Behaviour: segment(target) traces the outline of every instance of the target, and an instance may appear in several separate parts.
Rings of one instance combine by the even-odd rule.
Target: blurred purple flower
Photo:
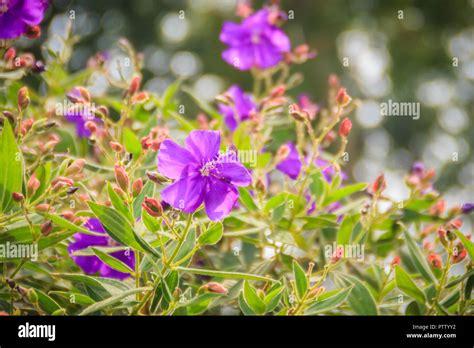
[[[78,233],[73,236],[76,241],[68,245],[68,251],[70,255],[77,251],[93,246],[105,246],[118,245],[115,241],[106,234],[104,229],[99,220],[95,218],[91,218],[86,223],[84,227],[91,231],[104,234],[104,237],[100,236],[90,235],[82,233]],[[121,280],[128,278],[130,274],[117,271],[108,266],[97,257],[95,256],[76,256],[72,255],[71,257],[78,266],[87,274],[93,274],[98,273],[103,277],[113,278]],[[134,252],[130,250],[122,250],[108,254],[125,263],[132,269],[134,269],[135,263]]]
[[[283,173],[295,181],[301,170],[302,164],[297,150],[295,145],[291,142],[286,144],[290,150],[288,156],[276,166],[276,169]]]
[[[283,58],[283,53],[290,51],[290,42],[286,34],[276,26],[270,22],[269,17],[271,13],[268,9],[262,9],[245,19],[239,24],[225,21],[219,39],[230,47],[223,52],[222,56],[225,61],[240,70],[249,70],[252,68],[258,68],[265,69],[277,65]]]
[[[465,203],[464,205],[463,203],[461,210],[463,214],[468,214],[474,211],[474,203]]]
[[[332,181],[332,180],[336,174],[336,171],[333,165],[326,166],[330,163],[325,160],[318,158],[314,161],[316,165],[321,168],[326,167],[320,171],[328,183]],[[341,171],[340,174],[342,180],[346,180],[347,179],[347,175],[346,173]]]
[[[14,39],[26,33],[30,27],[40,24],[43,19],[44,13],[48,6],[48,0],[2,0],[0,3],[0,39]]]
[[[167,138],[161,145],[158,157],[158,169],[164,176],[177,180],[161,192],[161,198],[175,208],[191,213],[197,210],[204,201],[206,212],[209,218],[214,221],[222,219],[228,215],[238,199],[239,193],[236,186],[248,186],[252,180],[249,171],[239,162],[234,153],[226,154],[219,153],[221,139],[219,131],[193,130],[185,140],[185,149]]]
[[[218,105],[219,111],[224,117],[224,120],[226,124],[231,131],[235,131],[239,123],[245,120],[249,119],[250,112],[255,109],[256,106],[249,95],[243,92],[243,90],[237,85],[232,85],[225,93],[231,97],[233,101],[233,105],[229,105],[221,104]]]

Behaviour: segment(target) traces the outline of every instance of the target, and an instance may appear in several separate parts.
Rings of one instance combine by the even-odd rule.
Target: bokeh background
[[[474,131],[472,127],[474,110],[474,0],[395,1],[375,0],[337,0],[325,1],[303,0],[281,1],[284,11],[293,11],[294,19],[289,20],[284,27],[294,46],[306,42],[318,51],[317,58],[299,67],[304,74],[305,81],[293,94],[306,93],[316,102],[325,102],[328,75],[335,72],[353,96],[361,99],[362,104],[355,114],[355,126],[351,135],[349,170],[355,180],[370,181],[383,170],[386,174],[389,193],[396,199],[402,199],[408,194],[402,179],[413,161],[419,160],[438,171],[436,187],[445,194],[449,206],[474,200]],[[237,83],[247,89],[251,87],[251,74],[235,70],[221,59],[220,55],[224,47],[217,38],[224,20],[238,21],[234,13],[236,0],[100,0],[54,0],[46,22],[51,33],[60,36],[72,11],[74,10],[73,33],[82,37],[71,56],[70,69],[76,71],[84,67],[89,57],[100,51],[113,52],[119,37],[127,37],[137,50],[144,53],[145,88],[161,93],[177,78],[184,77],[199,97],[210,101],[232,83]],[[383,117],[380,112],[380,103],[389,101],[422,103],[420,119],[414,120],[410,117]],[[50,34],[49,45],[60,45],[60,41]],[[32,41],[23,40],[25,46]],[[256,7],[263,2],[255,1]],[[187,116],[194,117],[192,110]]]

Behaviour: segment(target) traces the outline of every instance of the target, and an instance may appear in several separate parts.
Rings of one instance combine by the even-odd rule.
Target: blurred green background
[[[305,42],[318,51],[317,58],[297,67],[304,73],[305,81],[293,94],[306,93],[316,102],[324,104],[327,93],[327,78],[330,73],[337,73],[352,96],[362,99],[362,105],[354,115],[355,124],[349,145],[349,166],[353,178],[362,181],[370,181],[383,170],[386,174],[389,193],[396,199],[403,199],[408,192],[403,183],[403,177],[413,161],[421,160],[429,167],[436,168],[438,175],[436,187],[446,194],[448,206],[474,200],[474,157],[473,153],[474,131],[471,127],[474,111],[474,1],[462,0],[405,1],[365,0],[350,1],[346,0],[317,1],[311,0],[281,1],[284,11],[294,11],[294,19],[289,20],[284,27],[294,46]],[[238,21],[234,13],[236,0],[142,0],[76,1],[54,0],[47,21],[52,32],[58,32],[67,20],[67,15],[74,11],[73,31],[82,37],[73,54],[69,65],[73,71],[84,67],[89,57],[100,51],[111,51],[120,37],[127,37],[137,50],[144,53],[146,88],[161,93],[178,77],[185,76],[197,95],[210,101],[231,84],[237,83],[248,90],[251,85],[250,73],[237,71],[223,61],[220,56],[224,48],[218,38],[223,20]],[[385,117],[380,114],[380,104],[389,100],[400,102],[419,102],[421,106],[420,119],[415,120],[410,117]],[[256,7],[263,3],[257,0]]]

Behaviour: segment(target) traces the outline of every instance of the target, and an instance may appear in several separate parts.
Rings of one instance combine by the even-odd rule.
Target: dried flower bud
[[[53,226],[52,221],[48,220],[43,224],[41,225],[40,230],[43,236],[46,236],[50,234],[53,228]]]
[[[109,144],[113,151],[117,153],[121,153],[123,150],[123,146],[120,144],[116,142],[111,141]]]
[[[12,47],[11,47],[6,50],[6,51],[3,58],[4,62],[8,63],[9,62],[13,60],[16,56],[16,52],[14,48]]]
[[[340,132],[338,132],[340,136],[346,138],[350,133],[352,127],[352,123],[350,119],[349,118],[345,118],[345,120],[344,118],[340,124],[339,131]]]
[[[26,31],[25,36],[29,38],[30,39],[36,39],[40,37],[41,35],[41,29],[39,25],[35,25],[33,26],[29,26]]]
[[[29,93],[27,87],[23,86],[25,87],[21,87],[18,91],[17,98],[17,104],[20,111],[25,110],[28,106],[30,102]]]
[[[434,267],[439,269],[442,268],[442,260],[440,255],[433,253],[432,253],[428,255],[428,263]]]
[[[116,181],[118,185],[124,192],[128,192],[129,184],[129,179],[128,175],[123,167],[119,165],[115,165],[114,169],[115,177]]]
[[[266,186],[263,180],[259,178],[260,179],[257,179],[255,186],[257,190],[258,191],[262,193],[265,193],[266,191]]]
[[[344,88],[340,88],[336,96],[336,100],[337,104],[341,107],[345,107],[346,106],[350,103],[352,99],[347,93],[346,89]]]
[[[226,294],[228,293],[228,289],[221,284],[216,282],[210,282],[206,284],[201,287],[211,292],[222,294]]]
[[[138,196],[141,192],[143,188],[143,180],[140,178],[139,178],[133,182],[132,187],[132,193],[134,197]]]
[[[383,192],[386,187],[386,184],[385,179],[383,174],[380,174],[374,181],[372,185],[372,191],[374,194]]]
[[[148,150],[150,148],[151,144],[151,140],[150,136],[144,136],[140,141],[141,145],[143,150]]]
[[[393,267],[397,266],[401,263],[401,259],[399,255],[396,255],[393,259],[391,263],[391,267]]]
[[[40,181],[36,178],[37,177],[33,174],[30,178],[27,184],[27,192],[29,197],[33,196],[40,186]]]
[[[78,159],[71,163],[71,165],[66,169],[65,174],[66,176],[70,176],[78,174],[82,172],[85,162],[85,160],[83,159]]]
[[[145,209],[149,215],[153,216],[154,217],[158,217],[162,216],[163,212],[163,208],[159,201],[153,198],[149,197],[145,197],[145,198],[142,204],[143,209]]]
[[[71,195],[78,191],[79,187],[69,187],[66,192],[69,195]]]
[[[128,95],[132,96],[138,91],[140,87],[141,79],[139,76],[135,76],[131,81],[128,91]]]

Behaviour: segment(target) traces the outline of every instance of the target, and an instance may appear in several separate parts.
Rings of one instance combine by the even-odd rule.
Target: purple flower
[[[48,0],[2,0],[0,3],[0,39],[14,39],[26,33],[30,27],[40,24],[43,19],[44,13],[48,6]]]
[[[465,203],[464,205],[463,203],[461,210],[463,214],[468,214],[474,211],[474,203]]]
[[[283,58],[283,53],[290,51],[290,41],[283,31],[269,21],[270,11],[267,9],[263,9],[246,18],[239,24],[231,22],[225,22],[220,35],[220,40],[230,47],[223,52],[222,56],[225,61],[240,70],[248,70],[252,68],[258,68],[265,69],[277,65]]]
[[[91,218],[85,223],[84,227],[91,231],[104,234],[104,236],[98,236],[81,233],[76,233],[74,236],[75,242],[68,245],[68,250],[69,254],[72,254],[77,251],[93,246],[105,246],[118,245],[115,241],[106,234],[104,229],[99,220],[95,218]],[[113,269],[104,263],[96,256],[75,256],[71,256],[74,261],[85,273],[90,274],[98,273],[103,277],[115,278],[120,280],[128,278],[130,274],[117,271]],[[111,253],[109,255],[127,264],[130,268],[134,269],[135,263],[134,252],[130,250],[123,250]]]
[[[226,124],[231,131],[235,131],[239,123],[245,120],[249,119],[251,111],[255,110],[255,105],[251,98],[248,94],[244,93],[240,87],[236,85],[232,85],[226,92],[232,99],[233,105],[229,105],[219,104],[219,112],[224,115],[224,120]]]
[[[276,166],[276,169],[283,173],[295,181],[301,170],[302,164],[297,150],[294,144],[290,142],[286,144],[289,148],[289,153],[287,157]]]
[[[219,153],[220,143],[220,133],[217,131],[193,130],[185,140],[185,149],[167,138],[161,145],[158,157],[158,169],[164,176],[177,180],[161,192],[161,198],[173,207],[188,213],[196,211],[204,201],[206,212],[209,218],[214,221],[222,219],[228,215],[238,199],[239,193],[236,186],[248,186],[252,180],[249,171],[239,162],[234,153],[226,154]]]

